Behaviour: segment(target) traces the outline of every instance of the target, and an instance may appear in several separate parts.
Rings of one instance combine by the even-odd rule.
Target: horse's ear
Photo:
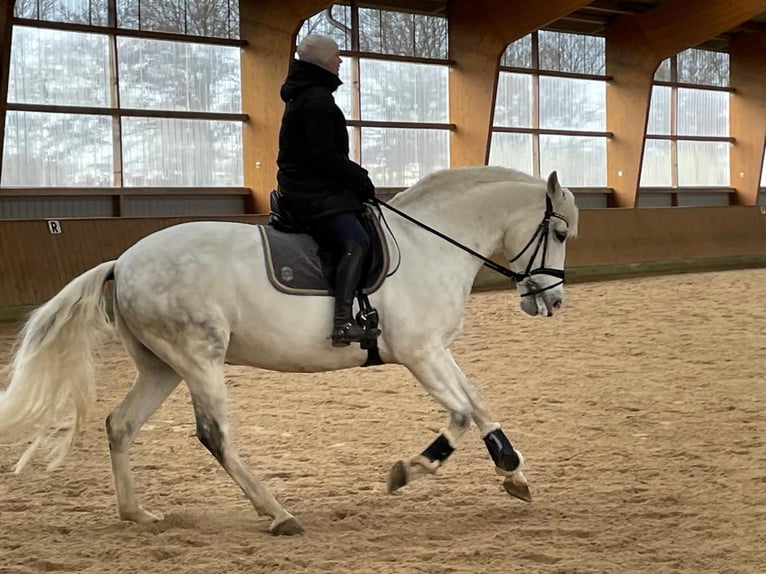
[[[547,192],[550,197],[554,200],[558,200],[562,198],[563,194],[560,184],[558,180],[557,172],[555,170],[550,173],[547,182]]]

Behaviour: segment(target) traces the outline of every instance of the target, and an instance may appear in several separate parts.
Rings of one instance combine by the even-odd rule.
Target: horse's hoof
[[[132,511],[120,512],[119,515],[121,520],[129,521],[138,524],[150,524],[162,521],[162,517],[149,512],[140,507],[139,506],[138,510]]]
[[[387,480],[387,490],[389,494],[391,494],[408,483],[406,462],[400,460],[394,464],[389,473]]]
[[[526,502],[531,503],[532,499],[529,488],[526,482],[520,483],[513,481],[511,477],[506,477],[503,482],[503,486],[508,494]]]
[[[302,526],[294,517],[291,516],[279,522],[273,522],[269,529],[270,534],[277,536],[292,536],[304,534],[304,530]]]

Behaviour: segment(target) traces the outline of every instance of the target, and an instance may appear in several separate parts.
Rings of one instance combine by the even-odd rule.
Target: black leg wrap
[[[432,442],[423,452],[422,455],[432,461],[438,462],[442,462],[448,458],[452,453],[454,449],[450,444],[447,438],[442,434],[440,434],[437,439]]]
[[[491,457],[496,466],[501,469],[507,471],[513,471],[519,466],[520,461],[510,442],[501,429],[497,429],[485,435],[484,441]]]

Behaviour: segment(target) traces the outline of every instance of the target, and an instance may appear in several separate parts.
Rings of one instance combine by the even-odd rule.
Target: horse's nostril
[[[562,304],[562,300],[561,299],[557,299],[553,304],[554,309],[558,309],[560,308]]]

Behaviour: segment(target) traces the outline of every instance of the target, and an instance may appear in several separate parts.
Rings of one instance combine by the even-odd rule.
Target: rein
[[[485,266],[513,280],[518,283],[535,275],[541,274],[556,277],[559,281],[546,287],[528,291],[519,296],[523,297],[536,295],[560,285],[564,282],[565,270],[554,269],[545,267],[545,259],[547,252],[547,239],[549,232],[550,219],[554,217],[566,222],[565,218],[554,211],[550,198],[546,193],[546,210],[543,218],[537,229],[525,246],[516,256],[509,260],[509,264],[515,262],[537,241],[527,267],[523,273],[518,273],[495,262],[463,244],[394,207],[376,198],[373,200],[373,204],[384,207],[441,239],[481,260]],[[532,264],[542,246],[542,266],[532,270]]]

